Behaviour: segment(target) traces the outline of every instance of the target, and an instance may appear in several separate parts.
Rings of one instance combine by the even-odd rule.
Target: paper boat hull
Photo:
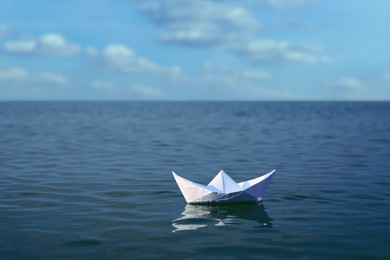
[[[232,203],[255,202],[261,202],[263,198],[268,186],[272,179],[274,171],[271,172],[260,177],[255,179],[240,183],[237,184],[242,187],[240,191],[230,192],[225,193],[225,192],[212,191],[208,186],[204,186],[200,184],[187,180],[181,177],[174,173],[173,174],[178,185],[187,203],[192,204],[215,203]]]
[[[229,193],[228,194],[220,193],[212,193],[208,195],[202,197],[193,201],[187,203],[193,204],[212,203],[231,203],[252,202],[258,202],[262,200],[261,198],[258,198],[251,195],[243,191],[239,192]]]

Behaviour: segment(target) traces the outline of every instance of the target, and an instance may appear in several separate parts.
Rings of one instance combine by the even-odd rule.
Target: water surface
[[[222,257],[242,258],[307,257],[374,257],[387,258],[390,254],[390,175],[390,103],[383,102],[43,102],[1,102],[0,107],[0,259],[33,258],[111,258],[124,259],[132,257],[145,258],[181,257],[199,259]],[[173,179],[171,171],[194,181],[207,184],[221,168],[237,181],[243,181],[277,169],[263,204],[196,206],[187,205]]]

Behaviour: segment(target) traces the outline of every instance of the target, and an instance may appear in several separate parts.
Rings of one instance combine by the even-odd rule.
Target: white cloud
[[[390,74],[387,74],[383,75],[383,80],[388,81],[390,81]]]
[[[24,69],[16,67],[2,67],[0,70],[0,83],[11,87],[15,86],[19,86],[26,85],[24,86],[37,85],[47,85],[64,86],[68,84],[68,80],[63,76],[59,74],[55,74],[47,72],[39,73],[33,73],[29,72]]]
[[[43,52],[58,54],[70,55],[75,54],[80,50],[79,46],[76,45],[71,43],[66,42],[64,38],[60,35],[55,33],[50,33],[52,34],[46,34],[41,36],[40,38],[41,48]]]
[[[239,57],[257,63],[289,63],[312,64],[331,61],[323,52],[313,51],[307,47],[294,45],[287,41],[276,41],[264,39],[260,34],[262,25],[255,15],[251,12],[253,9],[246,8],[247,1],[239,2],[230,1],[196,0],[180,1],[182,0],[166,0],[162,1],[150,0],[143,1],[142,9],[146,16],[159,26],[164,29],[160,39],[165,43],[172,44],[179,44],[190,47],[194,46],[201,47],[219,47],[229,52],[234,53]],[[282,10],[298,9],[308,6],[308,2],[304,0],[268,0],[259,5],[264,8]],[[300,21],[300,25],[307,23]],[[251,5],[258,6],[255,2]]]
[[[236,72],[234,75],[237,77],[252,80],[257,80],[262,81],[271,79],[271,75],[269,73],[262,71],[242,71],[240,72]]]
[[[47,54],[70,55],[77,54],[80,50],[79,46],[75,44],[67,42],[63,36],[59,34],[55,33],[51,33],[42,35],[38,38],[32,37],[15,41],[11,41],[4,43],[4,50],[10,53],[21,54]]]
[[[385,84],[386,86],[384,79],[379,78],[370,80],[361,80],[354,77],[345,77],[329,82],[325,83],[324,86],[331,90],[333,95],[331,98],[333,99],[350,100],[377,100],[386,99]]]
[[[0,39],[8,34],[9,34],[10,31],[8,27],[2,24],[0,24]]]
[[[6,68],[0,68],[0,83],[7,84],[12,84],[19,83],[23,81],[28,78],[28,73],[24,70],[20,68],[14,67],[10,67]]]
[[[308,7],[310,3],[308,0],[267,0],[262,2],[262,6],[266,8],[275,10],[284,11],[289,10],[300,9]],[[314,1],[311,1],[311,5],[313,2]]]
[[[50,73],[44,72],[46,73],[42,73],[39,77],[39,80],[46,83],[51,84],[57,85],[64,86],[68,84],[68,80],[64,76],[57,74]]]
[[[286,41],[258,40],[249,43],[245,45],[239,45],[232,48],[236,54],[256,63],[264,62],[283,63],[291,63],[314,64],[320,62],[326,62],[329,60],[326,55],[317,52],[311,49],[312,48],[297,47]]]
[[[299,98],[295,93],[291,93],[272,88],[267,82],[271,75],[262,72],[248,71],[236,71],[229,74],[215,75],[217,74],[209,74],[201,76],[189,76],[182,78],[182,82],[178,82],[178,86],[184,86],[189,89],[189,93],[195,93],[196,97],[201,99],[220,100],[230,99],[235,100],[259,100],[286,99],[290,100]]]
[[[278,19],[274,19],[267,23],[266,25],[272,28],[277,28],[294,29],[304,29],[306,30],[311,29],[316,29],[317,27],[317,25],[313,23],[302,20],[297,19],[293,20],[287,20],[281,19],[283,20]]]
[[[367,87],[366,84],[359,80],[353,77],[345,77],[327,84],[328,86],[338,88],[353,90],[361,90],[366,88]]]
[[[160,98],[162,97],[162,93],[159,89],[151,87],[140,85],[133,85],[135,86],[130,86],[128,89],[129,92],[137,98],[142,99],[153,99]]]
[[[85,48],[85,51],[88,56],[95,56],[99,54],[97,49],[96,48],[92,46],[89,46]]]
[[[258,70],[237,70],[227,67],[229,66],[223,65],[217,65],[213,63],[209,62],[207,62],[203,64],[203,68],[205,69],[206,73],[210,74],[211,73],[215,75],[229,75],[230,77],[234,77],[239,79],[240,80],[246,80],[263,81],[270,80],[272,77],[269,73],[264,71]]]
[[[37,41],[34,39],[25,39],[27,40],[23,40],[11,42],[7,42],[4,44],[4,48],[7,52],[14,53],[29,53],[34,52],[37,47]]]
[[[144,4],[142,9],[147,16],[158,25],[168,29],[162,35],[161,40],[167,43],[173,43],[196,46],[208,46],[226,44],[227,42],[236,41],[240,39],[246,38],[256,32],[261,28],[261,24],[251,14],[246,8],[212,1],[198,0],[181,1],[177,0],[168,0],[166,1],[148,1]]]
[[[92,47],[87,48],[87,54],[91,57],[94,62],[107,68],[119,71],[126,73],[134,74],[141,73],[161,73],[171,75],[176,75],[180,73],[180,67],[174,66],[168,68],[161,66],[151,61],[146,58],[136,55],[132,49],[124,45],[118,44],[110,44],[105,47],[101,52]]]
[[[103,90],[107,91],[111,91],[115,89],[115,87],[113,83],[108,81],[102,81],[99,80],[92,82],[91,87],[95,89]]]
[[[92,82],[91,87],[92,89],[103,91],[108,94],[112,97],[121,98],[127,98],[137,100],[145,100],[162,98],[163,94],[161,90],[155,87],[140,84],[136,84],[126,87],[120,85],[122,84],[116,85],[110,81],[96,80]]]
[[[139,72],[146,71],[150,72],[157,71],[161,68],[157,64],[153,63],[147,59],[136,55],[135,54],[132,49],[128,48],[123,45],[108,45],[101,53],[102,57],[111,65],[116,68],[118,68],[124,71],[131,72]]]
[[[210,63],[206,63],[204,74],[198,75],[193,75],[183,74],[174,81],[169,82],[169,85],[175,87],[181,93],[182,98],[191,99],[208,99],[212,100],[235,99],[249,100],[262,99],[291,99],[295,98],[292,94],[270,88],[270,80],[274,79],[272,75],[264,71],[258,70],[238,70],[230,68],[227,66],[220,66]],[[182,91],[187,92],[186,88],[191,95],[183,95]]]

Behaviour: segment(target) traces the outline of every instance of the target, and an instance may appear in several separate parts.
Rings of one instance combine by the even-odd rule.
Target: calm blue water
[[[0,109],[0,259],[27,258],[52,259],[76,257],[92,259],[99,258],[127,259],[131,257],[144,258],[185,258],[202,259],[213,258],[256,258],[355,257],[359,256],[387,258],[390,254],[390,103],[349,102],[109,102],[1,102]],[[275,168],[277,171],[262,204],[207,206],[190,206],[186,204],[171,174],[172,170],[186,178],[207,184],[221,168],[238,182],[259,176]]]

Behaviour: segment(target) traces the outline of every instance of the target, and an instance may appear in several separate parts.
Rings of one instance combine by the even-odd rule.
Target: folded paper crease
[[[243,182],[237,183],[228,175],[222,170],[212,179],[212,181],[206,186],[190,181],[178,175],[172,171],[172,173],[187,203],[193,204],[196,203],[230,202],[257,202],[262,201],[268,186],[272,179],[275,170],[272,171],[262,176]]]

